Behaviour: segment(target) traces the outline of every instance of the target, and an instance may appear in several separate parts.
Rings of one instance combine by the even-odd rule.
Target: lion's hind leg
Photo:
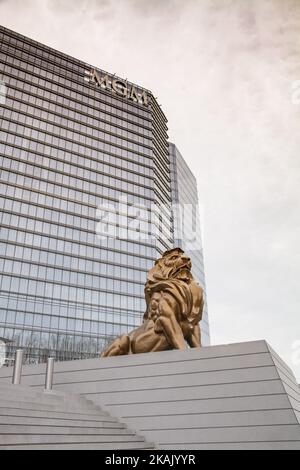
[[[108,357],[113,356],[126,355],[130,353],[130,339],[128,335],[124,335],[122,336],[117,338],[101,355],[101,357]]]

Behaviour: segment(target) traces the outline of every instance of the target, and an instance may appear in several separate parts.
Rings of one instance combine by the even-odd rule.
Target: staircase
[[[144,441],[144,437],[138,435],[92,402],[76,394],[56,392],[45,392],[28,387],[0,384],[0,450],[86,450],[93,449],[97,450],[142,449],[154,449],[154,445]]]

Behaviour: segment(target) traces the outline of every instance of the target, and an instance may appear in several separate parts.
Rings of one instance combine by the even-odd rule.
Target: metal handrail
[[[46,375],[45,384],[45,391],[51,391],[53,386],[53,382],[54,366],[54,359],[53,357],[49,357],[47,361]]]
[[[13,360],[14,361],[12,381],[12,385],[20,385],[22,376],[23,358],[23,349],[18,349]],[[53,357],[48,357],[47,362],[46,374],[45,379],[45,391],[52,391],[53,385],[54,366],[55,360]]]
[[[21,349],[17,349],[15,359],[13,371],[13,376],[12,381],[13,385],[20,385],[21,381],[22,372],[23,360],[23,350]]]

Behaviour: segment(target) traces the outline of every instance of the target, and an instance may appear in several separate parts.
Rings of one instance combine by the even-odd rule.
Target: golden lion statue
[[[145,285],[145,297],[147,306],[142,325],[126,335],[121,336],[114,340],[100,356],[105,357],[176,349],[186,349],[186,341],[190,347],[201,347],[201,336],[199,323],[202,317],[204,301],[203,296],[203,289],[195,282],[191,273],[191,259],[184,256],[184,252],[179,248],[175,248],[164,253],[162,257],[156,261],[154,267],[148,272],[147,281]]]

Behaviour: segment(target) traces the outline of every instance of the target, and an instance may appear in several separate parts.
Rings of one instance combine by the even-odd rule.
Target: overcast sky
[[[0,22],[5,26],[152,90],[168,118],[170,139],[174,141],[197,177],[202,211],[208,299],[213,344],[266,339],[293,369],[300,382],[300,354],[296,354],[292,344],[300,350],[300,201],[300,105],[292,102],[292,86],[300,77],[300,0],[32,0],[0,0]]]

